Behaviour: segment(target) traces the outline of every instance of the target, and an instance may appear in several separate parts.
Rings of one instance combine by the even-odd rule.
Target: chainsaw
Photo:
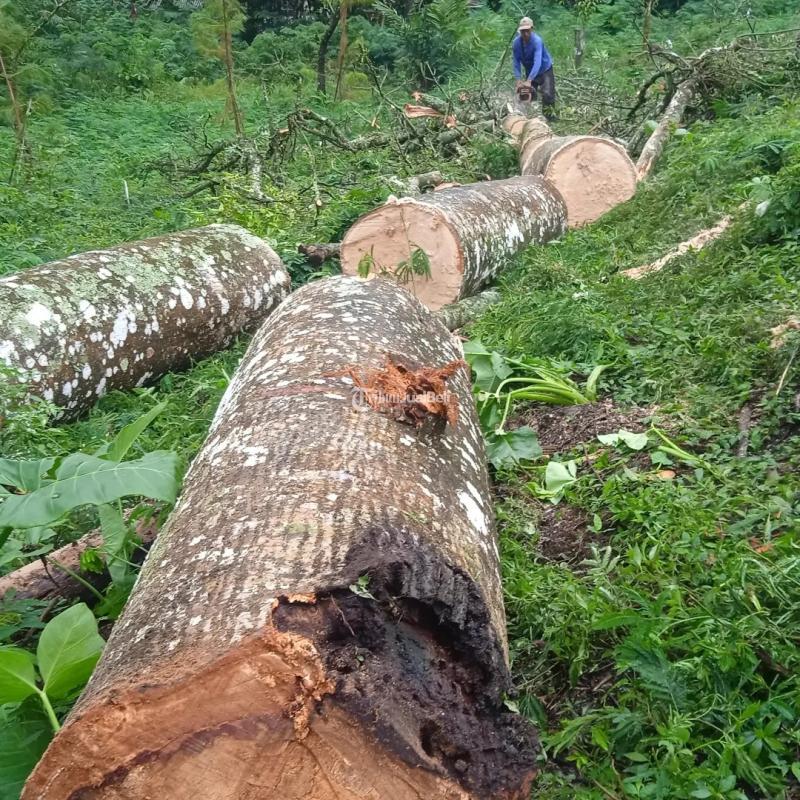
[[[516,89],[517,97],[518,101],[522,103],[530,103],[533,99],[533,88],[530,82],[523,82],[518,85]]]

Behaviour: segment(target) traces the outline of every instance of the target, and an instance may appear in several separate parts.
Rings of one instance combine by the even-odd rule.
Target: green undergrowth
[[[644,451],[593,442],[551,457],[556,462],[574,461],[577,479],[564,485],[561,502],[585,515],[590,545],[583,560],[570,566],[547,558],[537,545],[543,509],[535,500],[545,466],[499,474],[503,564],[515,674],[521,688],[520,708],[540,723],[547,762],[535,796],[550,798],[779,798],[800,796],[800,376],[797,333],[773,347],[771,329],[787,320],[800,306],[800,248],[796,196],[800,141],[796,103],[777,103],[769,109],[742,106],[731,118],[700,124],[670,147],[658,171],[633,200],[591,227],[548,247],[527,249],[504,282],[504,301],[485,315],[473,332],[512,358],[551,358],[587,373],[596,363],[609,365],[600,380],[601,393],[623,408],[637,406],[667,429],[687,455],[657,447],[662,440],[652,434]],[[659,273],[634,282],[618,271],[650,262],[727,212],[735,214],[735,226],[709,249],[679,258]],[[741,408],[751,410],[747,455],[739,455]]]

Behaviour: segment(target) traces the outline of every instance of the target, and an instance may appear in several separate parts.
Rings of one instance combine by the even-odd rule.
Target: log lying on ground
[[[290,290],[290,277],[276,254],[265,242],[235,225],[215,225],[128,244],[103,251],[93,251],[29,269],[0,279],[0,364],[5,363],[16,379],[27,384],[31,395],[40,396],[62,407],[61,419],[74,418],[90,408],[105,391],[143,385],[166,372],[184,368],[191,361],[222,349],[240,332],[254,329]]]
[[[510,115],[504,122],[504,127],[516,140],[520,155],[520,170],[522,175],[541,175],[551,181],[561,193],[567,205],[569,227],[578,227],[592,222],[611,209],[633,196],[636,188],[636,172],[630,157],[621,145],[607,138],[595,136],[555,136],[545,121],[539,118],[526,119],[518,115]]]
[[[534,767],[533,732],[522,718],[503,709],[509,678],[497,546],[480,430],[458,341],[407,292],[388,281],[337,277],[308,284],[292,295],[258,332],[221,403],[208,438],[186,478],[183,495],[149,555],[124,614],[116,624],[94,676],[25,787],[23,800],[126,798],[308,800],[488,800],[526,797]],[[359,403],[375,384],[364,376],[384,367],[388,353],[411,369],[451,367],[445,390],[455,398],[456,418],[411,425]],[[407,387],[384,397],[396,412],[405,408]]]
[[[73,600],[90,593],[81,582],[75,579],[75,574],[98,589],[102,589],[110,583],[111,578],[107,571],[100,573],[86,572],[81,569],[81,556],[91,549],[102,549],[104,541],[101,532],[97,530],[86,534],[76,541],[62,547],[0,578],[0,601],[11,592],[15,598],[47,600],[56,597]],[[155,538],[158,530],[155,520],[139,520],[134,527],[141,542],[140,551],[149,547]]]
[[[448,330],[455,331],[474,321],[490,307],[500,302],[502,298],[499,292],[494,290],[486,290],[476,295],[465,298],[456,303],[445,306],[437,311],[437,315]]]
[[[505,266],[509,257],[527,244],[547,242],[560,236],[565,230],[566,208],[562,197],[549,182],[537,177],[519,177],[507,180],[483,182],[444,190],[418,198],[390,198],[387,203],[359,219],[344,236],[341,252],[342,271],[350,276],[366,271],[376,274],[392,274],[430,308],[435,310],[475,293]],[[429,276],[415,271],[411,267],[415,262],[429,269]],[[417,250],[425,255],[417,259]]]

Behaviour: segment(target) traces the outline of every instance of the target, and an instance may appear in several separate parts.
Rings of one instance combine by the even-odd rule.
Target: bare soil
[[[584,443],[595,442],[598,435],[612,433],[624,428],[633,432],[643,432],[647,427],[647,422],[652,414],[652,409],[636,408],[623,410],[616,408],[610,398],[602,401],[583,405],[563,406],[532,405],[526,408],[520,408],[515,414],[508,427],[512,429],[528,425],[536,431],[543,451],[547,454],[567,452]]]

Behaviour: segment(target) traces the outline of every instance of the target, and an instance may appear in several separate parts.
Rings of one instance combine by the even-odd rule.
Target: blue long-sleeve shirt
[[[520,34],[515,37],[512,47],[514,75],[518,79],[532,80],[552,66],[553,62],[551,56],[539,34],[532,32],[528,42],[524,43]],[[522,75],[524,66],[526,74]]]

